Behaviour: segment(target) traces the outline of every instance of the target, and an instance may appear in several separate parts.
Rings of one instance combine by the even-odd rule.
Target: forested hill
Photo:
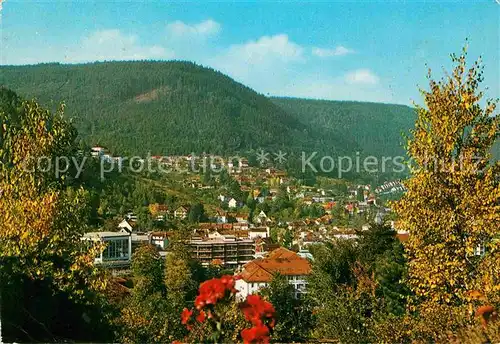
[[[63,100],[66,104],[66,112],[73,120],[82,138],[88,144],[103,145],[118,154],[147,154],[160,155],[207,152],[224,154],[261,149],[283,149],[287,152],[316,151],[331,154],[353,154],[359,150],[363,155],[392,156],[404,154],[402,132],[406,133],[414,126],[415,112],[408,106],[360,102],[313,100],[290,98],[268,98],[216,71],[187,62],[110,62],[73,65],[53,64],[43,64],[31,66],[0,66],[0,85],[12,89],[25,98],[37,98],[42,104],[54,108]],[[500,150],[497,144],[496,157],[500,156]]]
[[[319,147],[324,151],[337,153],[359,149],[354,143],[347,143],[342,136],[323,136],[322,132],[299,120],[276,105],[268,98],[216,71],[186,62],[107,62],[77,65],[43,64],[32,66],[0,66],[0,84],[15,91],[24,98],[36,98],[44,105],[54,107],[61,101],[66,102],[66,113],[72,118],[81,136],[87,143],[103,145],[113,152],[124,154],[167,154],[197,152],[226,153],[262,148],[269,149],[285,148],[289,151],[314,150]]]
[[[340,136],[347,140],[356,142],[367,155],[384,156],[394,156],[404,154],[403,139],[402,133],[408,134],[409,129],[413,128],[416,118],[415,110],[407,106],[388,104],[345,101],[333,101],[290,98],[272,98],[273,102],[292,115],[299,121],[324,130],[333,137]]]

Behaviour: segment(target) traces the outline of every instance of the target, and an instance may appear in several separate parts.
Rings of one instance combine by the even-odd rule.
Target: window
[[[122,238],[118,239],[114,239],[106,241],[107,246],[103,253],[103,260],[107,260],[128,259],[129,257],[129,251],[128,253],[129,246],[129,242],[128,238]]]
[[[484,244],[479,244],[475,247],[474,251],[474,255],[477,256],[484,256],[485,254],[485,250],[486,248]]]

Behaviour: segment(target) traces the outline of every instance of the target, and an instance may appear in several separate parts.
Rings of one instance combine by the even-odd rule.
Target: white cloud
[[[123,60],[169,59],[176,57],[173,51],[161,45],[154,44],[150,45],[146,45],[142,43],[137,35],[130,34],[126,34],[117,29],[109,29],[95,31],[86,36],[67,44],[52,44],[42,37],[30,46],[23,45],[16,42],[12,41],[10,49],[6,49],[6,54],[0,54],[0,64],[31,64],[51,62],[76,63],[100,61]],[[37,50],[37,54],[32,53]]]
[[[354,50],[347,48],[343,46],[338,46],[333,49],[314,47],[312,49],[312,54],[321,58],[324,58],[337,56],[341,56],[349,54],[354,53]]]
[[[215,68],[250,87],[254,88],[259,92],[266,92],[271,89],[279,88],[284,83],[295,73],[295,68],[302,65],[306,62],[304,56],[304,48],[298,44],[290,40],[286,34],[279,34],[272,36],[262,36],[256,40],[252,40],[241,44],[234,44],[223,50],[218,54],[201,62]]]
[[[294,41],[286,34],[270,35],[228,46],[214,45],[212,41],[205,38],[220,31],[220,25],[209,19],[193,25],[188,25],[179,21],[169,24],[170,35],[159,39],[157,44],[145,44],[137,35],[125,33],[117,29],[95,31],[82,39],[66,46],[46,44],[43,40],[38,43],[44,46],[40,54],[30,55],[30,49],[25,46],[13,47],[0,54],[0,64],[12,63],[16,64],[46,62],[84,62],[112,60],[169,59],[173,58],[190,60],[215,68],[235,79],[263,94],[337,100],[350,100],[384,102],[392,102],[396,100],[391,88],[387,88],[373,71],[365,68],[350,71],[346,73],[338,72],[337,66],[324,65],[311,56],[325,57],[338,56],[353,51],[341,46],[331,49],[304,47]],[[34,56],[30,60],[22,56]]]
[[[395,102],[391,92],[381,85],[373,88],[373,85],[379,84],[379,77],[367,69],[354,70],[345,74],[332,75],[319,66],[312,60],[308,60],[304,47],[294,42],[285,34],[266,36],[241,44],[232,45],[215,57],[206,59],[203,63],[218,69],[224,73],[263,94],[335,100],[347,100],[385,102]]]
[[[344,78],[346,82],[350,84],[367,85],[375,85],[379,83],[379,77],[373,73],[373,72],[368,69],[360,69],[346,73]]]
[[[221,30],[221,25],[217,22],[211,19],[208,19],[199,23],[190,25],[178,20],[167,25],[167,32],[171,35],[176,37],[189,36],[198,36],[203,37],[212,36],[218,34]]]
[[[102,30],[94,32],[83,39],[80,46],[72,48],[66,53],[65,62],[79,62],[113,60],[130,60],[157,59],[174,58],[174,53],[158,45],[141,45],[136,35],[127,35],[116,29]]]
[[[251,41],[243,44],[232,45],[229,49],[228,55],[238,59],[243,62],[253,64],[275,62],[273,61],[289,62],[302,60],[303,56],[303,48],[299,45],[289,40],[288,36],[285,33],[273,36],[264,36],[255,41]]]

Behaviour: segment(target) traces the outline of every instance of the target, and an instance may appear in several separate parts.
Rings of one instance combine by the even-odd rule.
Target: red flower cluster
[[[236,293],[235,287],[234,289],[236,277],[229,275],[225,275],[218,279],[213,279],[203,282],[200,286],[199,290],[199,294],[196,298],[194,303],[196,308],[200,310],[205,307],[205,305],[213,304],[214,305],[221,299],[226,295],[226,291],[229,291],[231,293]]]
[[[252,323],[252,327],[242,330],[241,335],[245,344],[255,343],[256,344],[268,344],[270,340],[270,330],[275,326],[275,310],[272,304],[264,300],[259,295],[251,295],[239,306],[246,320]],[[235,282],[239,277],[229,275],[225,275],[218,279],[213,279],[203,282],[200,286],[198,295],[194,303],[197,313],[195,317],[197,323],[202,323],[209,319],[213,321],[220,322],[221,319],[216,314],[212,313],[217,302],[228,296],[236,293]],[[190,310],[186,308],[182,312],[181,319],[182,323],[190,332],[194,325],[193,314],[194,310]]]
[[[189,310],[186,308],[184,308],[182,313],[181,316],[181,321],[183,325],[186,325],[191,317],[193,311]]]
[[[190,320],[193,313],[193,311],[189,310],[186,308],[184,308],[182,313],[181,316],[181,323],[186,326],[187,329],[191,331],[192,327],[189,323]]]
[[[203,323],[205,321],[206,317],[206,313],[202,310],[198,315],[196,318],[197,321],[201,323]],[[210,311],[209,312],[210,314]]]
[[[217,301],[225,297],[227,292],[234,294],[237,290],[234,288],[237,277],[229,275],[225,275],[218,279],[212,279],[202,283],[199,288],[199,294],[196,298],[194,303],[196,308],[199,312],[195,318],[199,323],[203,323],[207,318],[211,319],[213,315],[210,309],[206,312],[202,309],[207,305],[215,305]],[[189,323],[193,314],[193,310],[188,310],[186,307],[181,314],[181,323],[186,326],[189,331],[192,327]]]
[[[241,306],[243,312],[247,321],[250,321],[253,325],[258,326],[263,325],[265,319],[269,319],[272,321],[268,324],[271,328],[274,327],[274,322],[275,310],[272,304],[264,300],[258,295],[249,295],[246,300]]]
[[[268,344],[270,339],[269,334],[269,328],[265,325],[261,325],[259,326],[255,326],[251,328],[242,330],[241,335],[244,341],[244,344],[253,343],[264,344]]]
[[[275,310],[272,304],[264,300],[258,295],[249,295],[246,300],[241,306],[243,312],[246,320],[251,322],[254,326],[252,328],[243,330],[241,334],[245,344],[250,343],[260,343],[265,344],[269,343],[269,327],[273,328],[275,324]],[[269,320],[267,324],[264,321]]]

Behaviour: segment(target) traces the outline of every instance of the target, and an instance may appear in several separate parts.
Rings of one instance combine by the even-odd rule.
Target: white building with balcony
[[[94,263],[105,265],[111,267],[116,267],[127,266],[131,263],[132,249],[132,239],[131,234],[120,232],[111,232],[93,232],[85,233],[82,239],[106,244],[105,249],[101,252],[99,256],[95,257]]]
[[[311,266],[309,260],[300,256],[296,253],[285,248],[281,247],[270,252],[266,257],[254,260],[244,265],[242,271],[238,274],[241,278],[235,282],[235,287],[238,291],[238,298],[244,299],[249,295],[257,293],[261,289],[268,286],[274,275],[279,274],[286,277],[288,281],[294,288],[296,298],[300,298],[301,295],[306,292],[307,281],[307,277],[311,272]]]

